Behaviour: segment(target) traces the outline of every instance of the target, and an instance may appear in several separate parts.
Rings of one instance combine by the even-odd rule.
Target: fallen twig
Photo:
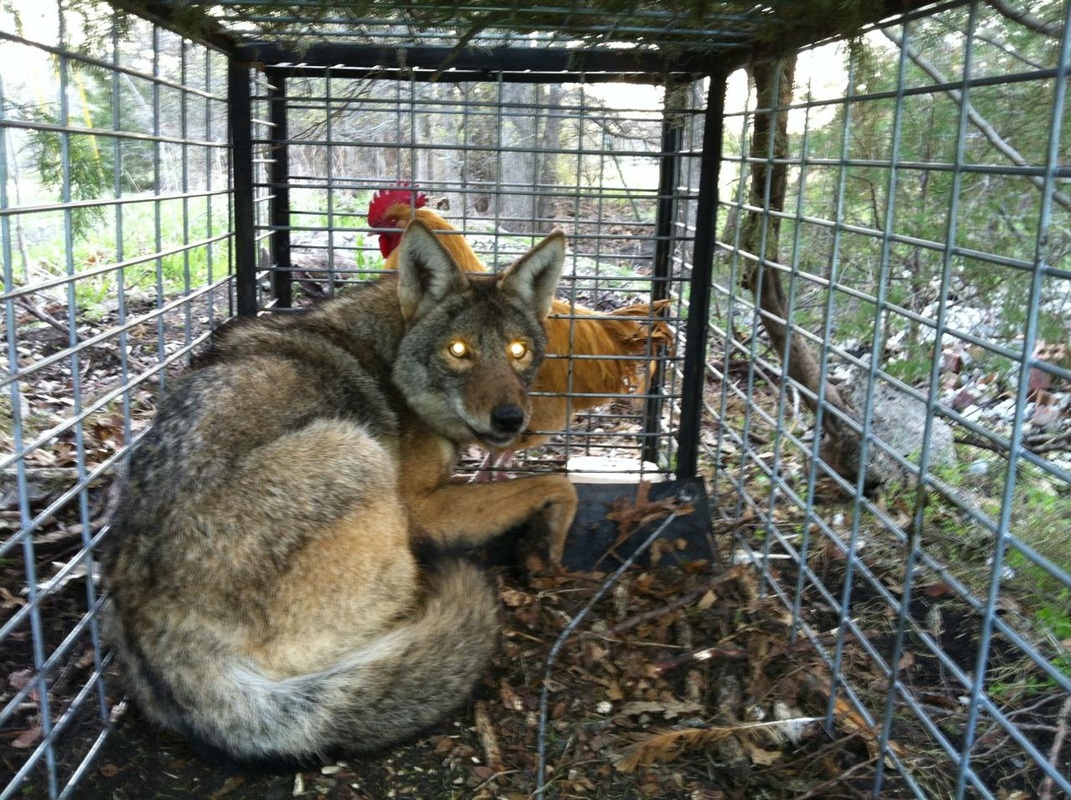
[[[606,631],[603,635],[611,637],[629,630],[649,620],[656,619],[690,604],[703,595],[713,587],[737,578],[744,567],[740,566],[734,566],[708,581],[701,587],[680,597],[667,605],[634,616],[625,620]]]
[[[749,652],[743,648],[731,646],[712,646],[697,650],[691,651],[671,660],[659,662],[654,667],[655,672],[660,675],[686,664],[699,661],[704,661],[712,659],[737,660],[748,660],[750,656]]]
[[[1054,771],[1059,771],[1059,764],[1062,751],[1068,735],[1069,724],[1071,724],[1071,695],[1065,699],[1058,717],[1058,726],[1055,738],[1049,752],[1049,763]],[[1041,785],[1039,793],[1039,800],[1051,800],[1055,788],[1055,780],[1050,776],[1046,776]]]
[[[749,509],[739,517],[733,519],[721,521],[713,526],[713,535],[724,535],[733,532],[747,524],[755,522],[757,518],[753,511]]]
[[[475,704],[474,714],[475,728],[483,748],[485,764],[497,772],[501,770],[503,766],[500,748],[491,717],[489,713],[485,702],[480,701]]]
[[[45,323],[69,337],[73,337],[75,342],[81,341],[76,331],[72,331],[68,326],[43,310],[34,305],[28,297],[22,296],[15,297],[15,302],[22,308],[40,321]]]

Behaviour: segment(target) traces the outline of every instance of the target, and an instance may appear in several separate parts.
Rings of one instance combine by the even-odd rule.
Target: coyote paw
[[[548,529],[548,554],[553,564],[561,564],[563,557],[567,537],[578,507],[578,498],[576,490],[571,482],[563,476],[547,476],[555,484],[552,496],[547,498],[544,508],[544,515]]]

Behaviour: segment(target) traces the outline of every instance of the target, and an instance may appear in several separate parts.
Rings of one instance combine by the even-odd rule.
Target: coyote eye
[[[469,349],[465,342],[459,340],[455,340],[450,342],[447,348],[451,356],[460,359],[467,357],[469,354]]]
[[[528,352],[528,347],[523,341],[513,341],[508,346],[508,352],[511,357],[515,359],[522,359]]]

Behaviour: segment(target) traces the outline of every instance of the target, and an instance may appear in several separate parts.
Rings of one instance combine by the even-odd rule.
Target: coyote
[[[109,600],[106,629],[136,701],[151,719],[184,734],[205,752],[241,763],[310,763],[334,753],[369,751],[414,736],[465,700],[497,648],[498,597],[483,573],[455,553],[533,519],[547,529],[551,558],[559,560],[577,504],[576,490],[562,475],[545,475],[492,484],[450,483],[451,471],[462,445],[505,446],[527,428],[527,388],[544,352],[543,328],[564,261],[564,236],[556,231],[499,276],[465,274],[424,224],[414,221],[405,233],[397,274],[298,315],[250,321],[221,334],[210,355],[163,399],[153,426],[132,452],[102,561]]]

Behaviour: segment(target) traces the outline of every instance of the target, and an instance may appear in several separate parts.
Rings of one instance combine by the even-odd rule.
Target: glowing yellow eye
[[[459,340],[455,340],[448,345],[448,350],[450,354],[456,358],[465,358],[469,352],[467,345],[463,342]]]
[[[508,347],[508,351],[511,357],[518,359],[522,359],[528,352],[528,347],[524,342],[518,341],[513,341]]]

